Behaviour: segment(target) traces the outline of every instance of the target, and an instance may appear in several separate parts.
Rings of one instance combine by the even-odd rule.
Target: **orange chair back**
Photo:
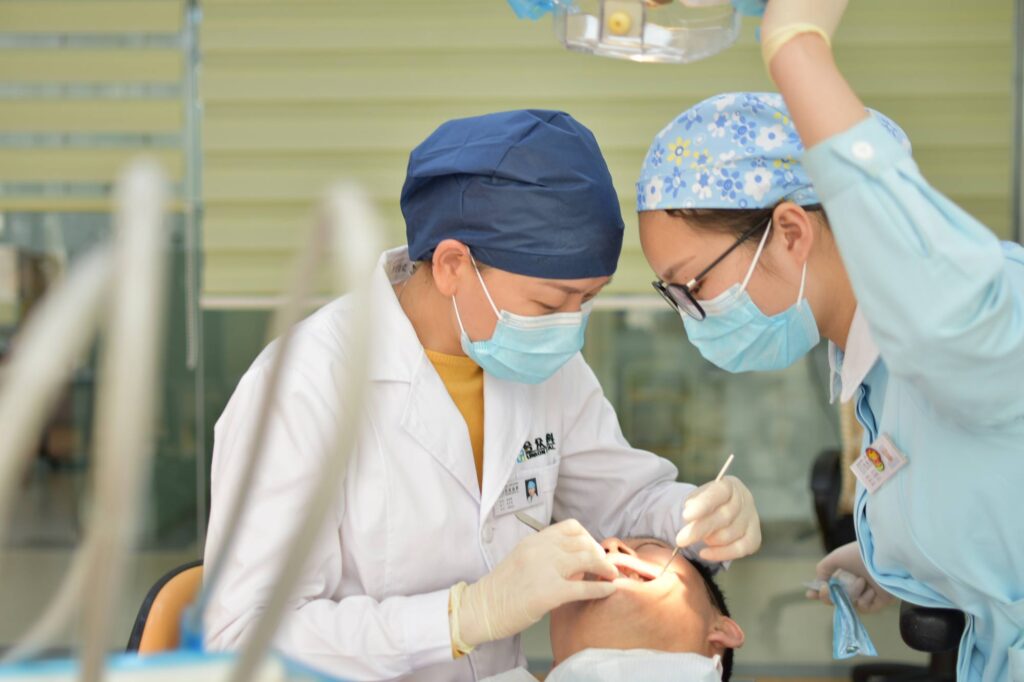
[[[180,625],[185,610],[198,596],[201,590],[203,577],[203,566],[198,561],[178,568],[162,578],[151,590],[138,616],[129,646],[129,650],[136,650],[140,655],[164,652],[177,649],[180,643]]]

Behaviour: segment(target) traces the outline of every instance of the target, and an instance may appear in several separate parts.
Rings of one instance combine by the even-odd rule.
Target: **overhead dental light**
[[[715,55],[732,45],[738,38],[742,14],[761,14],[765,0],[507,0],[519,18],[536,20],[549,13],[553,15],[555,33],[568,50],[641,62],[666,63],[689,63]]]

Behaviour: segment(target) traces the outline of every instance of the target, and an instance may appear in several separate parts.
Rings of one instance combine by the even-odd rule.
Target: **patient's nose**
[[[620,539],[616,537],[608,537],[600,543],[607,554],[615,553],[626,554],[635,556],[635,551]]]

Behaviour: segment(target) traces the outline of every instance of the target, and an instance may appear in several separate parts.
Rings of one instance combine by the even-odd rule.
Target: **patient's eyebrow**
[[[653,544],[659,547],[667,549],[671,547],[669,544],[658,538],[652,537],[643,537],[639,538],[631,538],[637,544],[633,547],[634,551],[644,546]]]

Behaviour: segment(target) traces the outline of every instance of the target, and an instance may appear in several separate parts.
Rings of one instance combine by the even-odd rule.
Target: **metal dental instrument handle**
[[[246,454],[247,465],[237,486],[238,491],[251,490],[261,466],[265,450],[263,446],[270,421],[270,417],[290,352],[295,324],[302,319],[305,304],[314,291],[316,274],[325,254],[329,249],[333,236],[321,221],[311,228],[298,253],[292,266],[291,281],[282,302],[274,314],[271,332],[267,341],[276,339],[277,349],[269,370],[267,383],[259,402],[255,430]],[[189,632],[200,633],[204,630],[202,620],[212,594],[219,584],[227,558],[233,551],[249,497],[239,492],[230,502],[224,527],[228,529],[220,548],[205,564],[202,591],[184,618]]]
[[[80,682],[100,682],[104,677],[111,630],[115,629],[119,600],[125,598],[123,586],[128,574],[128,557],[138,533],[138,510],[142,508],[152,471],[155,448],[160,371],[163,354],[165,293],[169,284],[167,251],[169,242],[164,215],[167,198],[167,182],[161,168],[153,161],[141,160],[132,164],[122,175],[117,185],[116,235],[114,244],[117,284],[109,293],[110,304],[100,364],[94,442],[94,509],[88,533],[95,535],[94,551],[82,576],[87,589],[82,595],[80,661]]]
[[[734,454],[730,454],[720,471],[714,480],[716,482],[721,480],[724,476],[732,463],[734,459]],[[664,566],[658,576],[660,578],[667,570],[671,564],[678,555],[680,551],[680,547],[676,546],[669,559]]]
[[[343,387],[339,402],[343,405],[363,405],[368,385],[367,366],[372,347],[370,333],[373,311],[369,298],[368,283],[379,253],[379,237],[383,232],[376,210],[367,192],[355,184],[341,183],[329,190],[324,202],[319,232],[329,238],[329,252],[336,288],[351,291],[353,296],[352,321],[354,329],[368,331],[352,335],[349,374],[337,378]],[[260,617],[243,647],[229,678],[229,682],[248,682],[255,679],[301,577],[301,573],[339,486],[346,476],[348,460],[357,435],[360,410],[344,410],[334,435],[335,455],[324,460],[319,479],[310,492],[305,509],[300,511],[302,521],[289,540],[284,559]]]
[[[544,530],[547,526],[524,512],[516,512],[515,517],[524,524],[538,532]]]
[[[44,648],[79,611],[83,614],[82,678],[98,679],[109,636],[110,614],[116,612],[118,574],[123,574],[125,557],[134,538],[134,506],[147,484],[153,450],[150,443],[155,419],[154,391],[161,354],[161,327],[166,279],[166,234],[163,217],[166,188],[163,174],[152,162],[135,162],[118,179],[115,195],[115,232],[113,244],[101,246],[72,266],[66,280],[53,287],[20,334],[0,396],[0,422],[11,426],[0,452],[0,530],[7,525],[9,490],[20,478],[17,473],[28,443],[35,442],[60,388],[98,331],[105,331],[97,403],[94,475],[94,516],[54,597],[30,628],[3,656],[5,662],[25,658]]]
[[[69,380],[77,358],[84,354],[95,337],[109,289],[115,281],[113,255],[109,245],[102,245],[72,265],[64,282],[50,290],[19,333],[19,342],[8,364],[0,397],[0,423],[11,425],[0,445],[0,547],[5,546],[5,532],[11,512],[11,502],[21,478],[19,472],[30,456],[64,382]],[[95,534],[87,532],[82,544],[73,554],[71,565],[43,614],[0,658],[0,664],[23,659],[46,648],[78,610],[86,566],[93,555]]]

